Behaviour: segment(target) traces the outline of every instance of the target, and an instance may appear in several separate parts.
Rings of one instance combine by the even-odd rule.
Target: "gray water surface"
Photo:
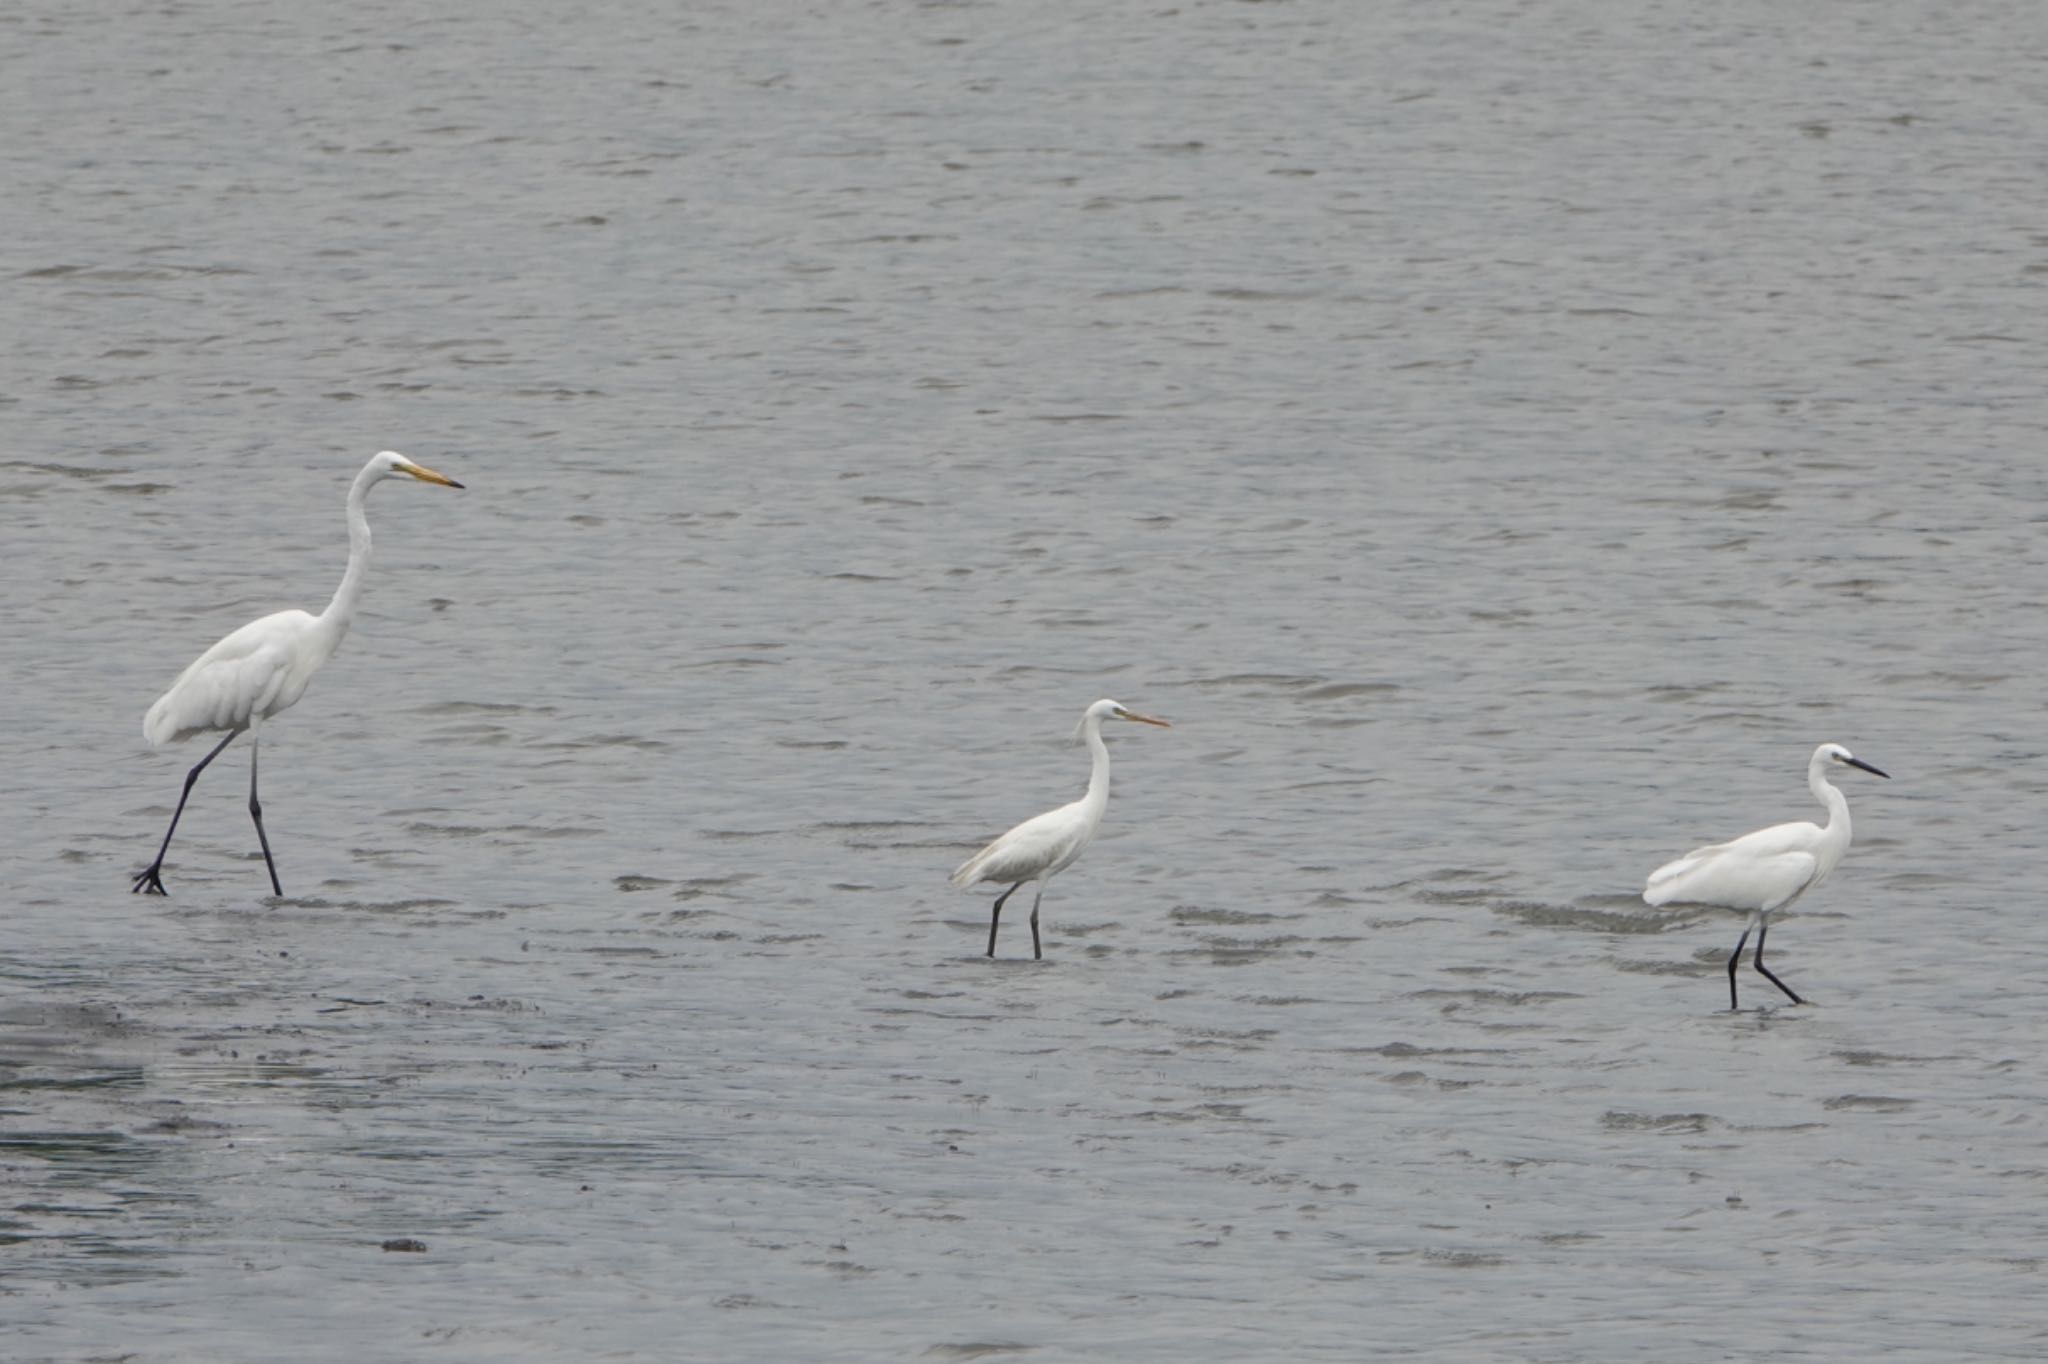
[[[10,723],[0,728],[0,1316],[13,1360],[1259,1360],[2024,1359],[2044,1353],[2043,851],[2044,343],[2048,22],[2035,6],[1234,3],[325,7],[45,5],[1,17],[0,670]],[[201,749],[147,750],[141,712],[199,649],[262,611],[324,604],[342,568],[347,479],[388,445],[470,485],[379,487],[367,605],[343,651],[262,738],[264,809],[287,893],[268,897],[237,745],[198,786],[156,899],[129,894]],[[1731,1015],[1722,970],[1739,918],[1641,905],[1647,870],[1693,845],[1818,812],[1800,778],[1816,742],[1843,741],[1895,779],[1843,775],[1858,833],[1848,860],[1771,935],[1772,966],[1815,1005],[1789,1008],[1750,970]],[[1116,782],[1102,839],[1046,896],[1042,963],[1014,901],[997,961],[982,957],[990,896],[951,892],[945,874],[986,837],[1079,791],[1073,721],[1104,694],[1175,723],[1111,730]]]

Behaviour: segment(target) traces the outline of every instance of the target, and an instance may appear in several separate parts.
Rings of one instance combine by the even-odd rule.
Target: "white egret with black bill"
[[[1774,825],[1726,843],[1702,847],[1654,870],[1648,879],[1643,898],[1651,905],[1691,903],[1748,911],[1750,918],[1728,962],[1731,1012],[1737,1008],[1736,974],[1739,957],[1752,929],[1757,933],[1754,967],[1796,1004],[1806,1003],[1763,964],[1769,914],[1784,908],[1824,880],[1840,862],[1852,840],[1846,797],[1825,779],[1829,768],[1844,764],[1887,779],[1889,774],[1858,758],[1840,744],[1823,743],[1814,751],[1808,766],[1808,787],[1830,814],[1825,828],[1803,821]]]

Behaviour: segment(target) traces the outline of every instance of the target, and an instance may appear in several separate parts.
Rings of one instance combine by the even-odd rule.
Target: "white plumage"
[[[143,733],[153,747],[182,741],[201,732],[244,729],[297,703],[315,671],[338,646],[338,637],[331,645],[319,637],[320,618],[295,608],[260,618],[230,633],[194,660],[145,714]]]
[[[1731,1010],[1736,1007],[1735,971],[1750,930],[1759,933],[1754,967],[1796,1003],[1805,1002],[1763,965],[1763,953],[1770,912],[1782,909],[1823,881],[1835,869],[1851,844],[1852,830],[1845,796],[1825,779],[1828,767],[1839,762],[1887,778],[1883,771],[1859,759],[1839,744],[1825,743],[1815,749],[1808,766],[1808,787],[1830,814],[1825,828],[1803,820],[1767,827],[1726,843],[1699,848],[1654,870],[1647,880],[1643,898],[1651,905],[1691,903],[1748,911],[1751,917],[1728,962]]]
[[[148,709],[143,721],[143,735],[153,747],[180,742],[198,733],[225,732],[227,736],[188,773],[181,798],[155,861],[137,877],[133,889],[163,894],[162,863],[187,798],[200,773],[236,736],[297,703],[316,671],[337,651],[356,611],[371,553],[371,538],[363,503],[371,485],[401,475],[457,489],[464,485],[388,450],[373,456],[354,479],[346,502],[351,548],[345,575],[326,609],[318,617],[300,609],[281,610],[235,629],[195,659]],[[264,831],[256,789],[257,743],[252,736],[250,807],[275,893],[282,894]]]
[[[1039,934],[1039,909],[1047,882],[1077,859],[1096,835],[1108,798],[1109,758],[1101,733],[1102,721],[1112,718],[1171,728],[1168,722],[1131,711],[1113,700],[1103,699],[1088,707],[1075,733],[1091,748],[1092,766],[1087,792],[1078,800],[1022,822],[987,845],[953,872],[950,883],[962,889],[981,882],[1011,883],[994,903],[987,955],[993,958],[1001,908],[1010,895],[1027,882],[1037,882],[1031,918],[1035,958],[1042,958]]]

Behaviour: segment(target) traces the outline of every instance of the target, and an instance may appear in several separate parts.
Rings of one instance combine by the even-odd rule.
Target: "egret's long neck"
[[[353,483],[347,501],[350,554],[344,575],[328,605],[317,619],[330,651],[336,648],[347,631],[357,608],[371,558],[372,538],[365,512],[366,494],[373,481],[372,469],[366,467]]]
[[[1083,725],[1084,738],[1092,754],[1091,774],[1084,801],[1099,812],[1107,805],[1110,766],[1108,750],[1101,736],[1101,718],[1090,715]]]
[[[1809,786],[1812,793],[1828,810],[1829,817],[1823,833],[1833,857],[1828,860],[1829,866],[1842,855],[1850,843],[1852,828],[1846,799],[1842,792],[1826,780],[1826,765],[1824,759],[1816,758],[1809,768]]]

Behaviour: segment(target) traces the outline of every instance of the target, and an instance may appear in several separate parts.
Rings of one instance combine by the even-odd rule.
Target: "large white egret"
[[[1651,872],[1643,895],[1648,904],[1692,903],[1748,911],[1750,918],[1728,962],[1731,1011],[1737,1008],[1736,969],[1750,930],[1758,932],[1754,966],[1796,1004],[1805,1002],[1763,964],[1768,914],[1785,907],[1825,879],[1850,847],[1852,829],[1846,799],[1825,777],[1830,766],[1841,763],[1888,779],[1888,773],[1857,758],[1840,744],[1824,743],[1815,749],[1808,766],[1808,788],[1830,813],[1825,828],[1803,821],[1775,825],[1722,844],[1700,848]]]
[[[283,895],[265,833],[257,791],[257,729],[260,723],[297,703],[315,672],[336,652],[356,612],[371,554],[372,540],[364,509],[366,493],[378,482],[401,475],[458,489],[464,485],[390,450],[372,457],[353,481],[346,502],[351,551],[345,573],[328,606],[317,616],[293,608],[254,620],[227,635],[192,662],[146,713],[142,731],[152,747],[182,741],[197,733],[226,731],[225,736],[187,775],[179,802],[155,860],[136,879],[132,889],[167,895],[161,877],[163,861],[189,795],[201,773],[241,732],[252,732],[249,806],[275,894]]]
[[[1094,838],[1106,808],[1109,782],[1109,755],[1100,731],[1103,721],[1111,718],[1170,728],[1164,720],[1133,712],[1115,701],[1104,698],[1088,707],[1075,733],[1076,740],[1084,739],[1092,754],[1091,774],[1086,793],[1078,800],[1021,823],[991,842],[952,873],[949,881],[962,889],[980,882],[1012,883],[994,902],[987,955],[994,956],[1000,914],[1006,900],[1024,884],[1035,881],[1037,886],[1030,918],[1035,959],[1042,959],[1039,932],[1039,912],[1045,887],[1052,877],[1073,863]]]

